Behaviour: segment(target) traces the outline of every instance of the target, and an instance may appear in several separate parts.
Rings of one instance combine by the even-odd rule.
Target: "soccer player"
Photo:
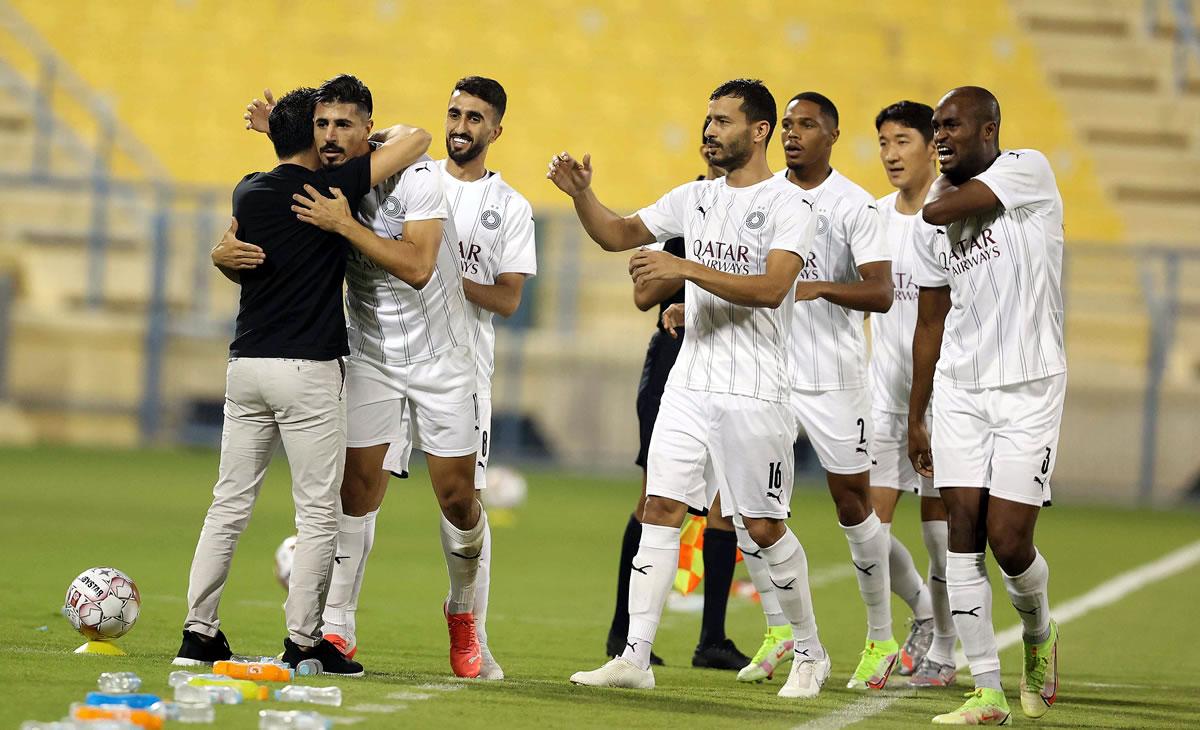
[[[459,241],[456,247],[466,299],[471,340],[476,350],[480,431],[474,478],[476,492],[486,487],[486,471],[490,451],[491,419],[491,380],[494,369],[495,333],[492,315],[511,316],[519,307],[526,278],[536,275],[536,254],[532,210],[528,201],[504,181],[499,172],[486,168],[487,151],[503,132],[502,122],[508,100],[504,89],[496,80],[472,75],[459,80],[452,91],[445,119],[445,141],[448,158],[438,162]],[[486,629],[492,545],[490,529],[485,530],[479,561],[473,611],[482,657],[479,679],[498,680],[505,676],[488,645]],[[407,438],[391,446],[384,463],[385,470],[396,475],[406,475],[411,444]],[[359,583],[347,609],[353,615]]]
[[[1040,508],[1049,502],[1066,383],[1061,276],[1063,245],[1063,206],[1052,169],[1043,153],[1030,149],[1000,151],[1000,105],[988,90],[970,86],[953,89],[940,100],[933,118],[934,140],[942,174],[934,183],[921,215],[937,229],[931,243],[919,247],[914,279],[920,288],[913,352],[913,380],[909,412],[909,450],[915,470],[933,478],[950,516],[947,580],[951,613],[975,682],[975,691],[958,710],[935,717],[933,723],[997,725],[1012,721],[1000,680],[1000,664],[991,613],[992,598],[984,554],[988,545],[1002,571],[1004,586],[1022,621],[1025,651],[1020,691],[1022,709],[1028,717],[1042,717],[1056,699],[1058,630],[1049,613],[1047,562],[1034,545],[1034,531]],[[932,448],[923,414],[933,398]]]
[[[795,280],[812,243],[813,220],[798,189],[770,173],[765,152],[776,122],[775,100],[761,81],[738,79],[721,84],[710,96],[705,138],[711,163],[727,171],[725,178],[685,183],[631,216],[620,217],[602,204],[592,189],[590,155],[578,161],[565,152],[552,158],[547,176],[570,197],[586,232],[607,251],[622,251],[681,236],[688,243],[686,260],[662,251],[640,251],[629,262],[634,283],[684,280],[688,303],[686,337],[664,393],[647,460],[647,498],[642,517],[642,535],[630,575],[630,626],[624,651],[601,668],[572,675],[574,684],[652,689],[655,680],[648,661],[665,601],[677,568],[680,526],[689,507],[699,511],[710,505],[719,487],[725,514],[737,513],[762,553],[794,631],[797,656],[781,697],[815,697],[829,673],[830,661],[818,639],[808,583],[806,556],[799,541],[786,525],[792,481],[794,420],[786,404],[789,392],[788,345],[792,312]]]
[[[682,332],[667,332],[663,324],[663,313],[672,304],[684,301],[683,281],[644,281],[634,285],[634,304],[643,312],[657,305],[659,309],[655,332],[650,340],[637,393],[636,406],[639,427],[640,447],[635,462],[643,471],[641,492],[635,512],[630,516],[623,535],[617,586],[616,605],[606,644],[607,656],[618,656],[623,650],[629,627],[628,589],[631,567],[641,536],[640,516],[646,499],[646,466],[650,441],[669,373],[679,355]],[[725,618],[736,558],[737,544],[732,522],[722,514],[718,498],[708,511],[704,538],[704,604],[700,637],[692,659],[694,667],[738,670],[750,661],[725,634]],[[724,175],[724,171],[714,166],[706,153],[707,147],[702,134],[700,152],[707,165],[707,172],[699,180],[713,180]],[[674,255],[686,259],[684,238],[677,237],[663,243],[662,249]],[[651,665],[661,665],[661,659],[652,653],[650,659]]]
[[[934,229],[922,220],[919,213],[936,173],[932,123],[933,110],[925,104],[902,100],[883,109],[875,119],[880,147],[880,158],[895,192],[879,199],[878,206],[891,256],[896,298],[890,311],[871,316],[872,344],[870,367],[872,390],[873,460],[871,471],[871,496],[874,509],[888,533],[900,495],[907,491],[919,495],[923,537],[930,557],[928,586],[922,579],[908,550],[893,533],[890,537],[889,567],[891,590],[905,601],[913,612],[913,628],[901,651],[901,675],[911,675],[909,685],[918,687],[953,685],[956,676],[953,651],[956,638],[946,592],[947,518],[945,508],[930,480],[915,473],[908,458],[907,417],[912,374],[912,343],[916,320],[918,287],[913,281],[914,248],[931,238]]]
[[[456,676],[477,678],[483,665],[472,613],[478,562],[487,531],[486,515],[475,496],[474,477],[478,432],[476,409],[476,364],[456,250],[458,240],[449,212],[439,167],[427,156],[372,191],[358,207],[359,223],[341,193],[329,198],[314,190],[297,197],[294,209],[301,220],[346,237],[360,253],[351,256],[346,272],[349,350],[346,385],[348,417],[346,467],[342,486],[337,555],[324,616],[326,637],[351,658],[355,653],[353,615],[345,612],[360,585],[374,530],[374,522],[388,483],[383,461],[389,445],[400,439],[403,415],[412,417],[414,445],[426,453],[431,482],[442,512],[441,542],[450,580],[450,596],[444,607],[450,638],[450,664]],[[315,124],[322,161],[331,166],[367,154],[373,122],[371,93],[360,80],[341,74],[319,87]],[[251,105],[251,128],[259,129],[254,120],[258,105]]]
[[[314,89],[298,89],[281,98],[268,117],[269,131],[279,164],[273,171],[246,175],[233,194],[234,225],[257,240],[270,261],[250,271],[222,271],[241,286],[236,333],[230,349],[219,474],[191,567],[183,640],[173,664],[187,666],[229,659],[232,652],[219,624],[218,609],[236,545],[248,522],[273,452],[282,443],[289,457],[298,536],[285,609],[288,628],[282,660],[293,666],[308,658],[319,659],[326,673],[361,676],[362,666],[347,659],[321,635],[321,616],[337,535],[337,491],[342,478],[346,443],[343,357],[348,354],[344,316],[340,298],[347,253],[346,240],[299,222],[290,210],[293,195],[306,189],[340,188],[348,200],[359,201],[378,183],[415,161],[428,148],[428,133],[400,126],[389,131],[388,141],[374,154],[321,171],[313,131]]]
[[[818,455],[847,540],[867,615],[868,633],[860,661],[846,687],[883,689],[897,660],[899,646],[893,638],[890,601],[889,536],[870,504],[871,409],[863,312],[887,312],[893,302],[893,286],[890,256],[874,197],[830,167],[832,149],[840,134],[837,108],[826,96],[811,91],[798,94],[789,101],[780,124],[787,168],[778,175],[802,189],[804,206],[811,208],[817,220],[816,239],[796,287],[795,313],[792,323],[792,410]],[[761,680],[764,669],[749,666],[741,678],[748,681]],[[760,578],[754,584],[763,586],[770,593],[770,584]],[[746,560],[753,577],[757,561]]]

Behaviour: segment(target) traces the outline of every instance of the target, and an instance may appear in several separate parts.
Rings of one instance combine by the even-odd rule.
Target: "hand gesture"
[[[910,460],[915,471],[923,477],[933,478],[933,466],[930,437],[924,421],[917,424],[910,422],[908,433],[908,451]]]
[[[256,98],[246,107],[247,111],[243,116],[246,121],[246,129],[269,134],[269,115],[275,104],[275,100],[270,89],[264,89],[265,102]]]
[[[578,162],[565,151],[558,155],[554,156],[548,166],[547,178],[551,179],[558,188],[573,198],[578,196],[589,188],[592,177],[592,169],[590,163],[590,154],[585,154],[582,163]]]
[[[664,329],[673,339],[678,339],[678,335],[676,328],[684,326],[685,320],[685,303],[674,303],[664,310],[662,317],[662,325]]]
[[[329,188],[333,197],[325,197],[313,186],[305,184],[304,188],[309,197],[294,193],[293,198],[298,204],[291,207],[301,221],[311,224],[330,232],[336,232],[338,226],[352,221],[353,217],[347,200],[338,188]]]
[[[220,240],[211,250],[210,255],[214,265],[220,268],[231,270],[243,270],[256,268],[265,261],[265,254],[260,247],[240,240],[236,236],[238,226],[236,218],[231,218],[231,224]]]
[[[635,283],[640,284],[645,281],[661,281],[680,280],[684,278],[685,260],[664,251],[653,251],[641,249],[630,259],[629,272]]]

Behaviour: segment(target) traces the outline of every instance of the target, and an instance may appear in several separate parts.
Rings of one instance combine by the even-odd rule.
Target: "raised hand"
[[[547,178],[553,181],[558,188],[573,198],[583,193],[589,188],[592,177],[592,169],[590,163],[590,154],[585,154],[581,164],[565,151],[554,156],[550,162],[548,168]]]
[[[256,98],[246,107],[247,111],[243,116],[246,121],[246,129],[269,134],[269,115],[275,104],[275,100],[270,89],[264,89],[265,102]]]
[[[664,310],[662,317],[662,326],[672,338],[678,339],[677,328],[684,326],[685,320],[685,303],[674,303]]]
[[[295,193],[292,198],[299,204],[291,206],[291,210],[296,213],[299,220],[316,226],[327,231],[336,232],[339,226],[354,221],[347,199],[338,188],[329,188],[333,197],[325,197],[313,186],[306,184],[304,188],[309,197]]]
[[[243,270],[256,268],[265,261],[265,253],[259,246],[239,240],[236,236],[238,226],[236,218],[231,218],[231,223],[220,240],[211,250],[210,255],[214,265],[220,268],[231,270]]]

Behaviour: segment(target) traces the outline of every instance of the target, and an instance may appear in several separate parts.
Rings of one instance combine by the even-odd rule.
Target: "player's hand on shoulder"
[[[590,185],[592,177],[592,169],[590,163],[590,154],[585,154],[581,163],[565,151],[553,157],[548,166],[547,178],[553,181],[558,188],[572,197],[582,194]]]
[[[231,224],[218,242],[211,250],[210,255],[214,265],[220,268],[232,270],[243,270],[256,268],[265,261],[265,254],[259,246],[242,241],[236,237],[237,229],[237,218],[231,218]]]
[[[673,338],[678,339],[677,328],[684,326],[685,307],[685,303],[674,303],[665,309],[662,316],[662,325],[664,329]]]
[[[629,272],[636,285],[646,281],[656,281],[679,280],[684,278],[684,273],[687,262],[683,259],[666,252],[641,249],[630,259]]]
[[[246,123],[246,129],[269,134],[269,116],[276,103],[270,88],[264,90],[264,101],[256,98],[246,107],[247,111],[243,116]]]
[[[354,220],[347,200],[339,188],[330,188],[331,197],[324,196],[313,186],[305,184],[304,189],[308,196],[297,193],[292,196],[296,204],[290,208],[296,213],[299,220],[316,226],[327,231],[336,231],[341,224]]]
[[[922,476],[929,478],[933,478],[933,465],[930,438],[927,427],[924,422],[914,423],[910,421],[908,432],[908,451],[910,460],[915,471]]]

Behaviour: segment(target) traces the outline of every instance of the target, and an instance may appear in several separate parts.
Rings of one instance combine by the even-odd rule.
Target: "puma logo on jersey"
[[[698,205],[696,209],[699,211],[702,217],[706,217],[706,211],[703,207]]]

